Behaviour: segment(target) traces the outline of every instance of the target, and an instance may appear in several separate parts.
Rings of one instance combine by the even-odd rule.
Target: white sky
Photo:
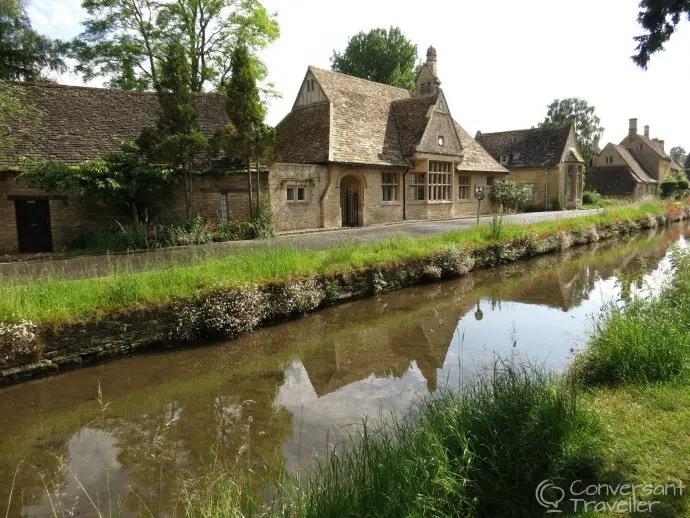
[[[637,68],[630,59],[635,47],[632,38],[642,32],[637,23],[638,0],[522,0],[469,1],[465,0],[348,0],[340,2],[325,0],[263,0],[267,10],[278,13],[282,36],[264,55],[272,80],[283,98],[271,102],[268,122],[276,124],[290,111],[308,64],[329,69],[333,49],[343,50],[348,38],[359,31],[379,27],[399,26],[418,47],[420,57],[424,57],[428,46],[433,43],[438,52],[438,72],[454,117],[471,133],[527,128],[535,125],[544,118],[547,104],[556,98],[581,97],[594,105],[605,129],[601,148],[609,141],[619,142],[626,135],[629,117],[638,117],[639,132],[645,124],[651,125],[651,136],[666,140],[666,151],[678,144],[690,150],[688,87],[690,83],[690,23],[683,22],[663,52],[654,56],[647,72]],[[30,12],[35,29],[54,37],[68,38],[80,32],[80,22],[84,16],[80,0],[30,0]],[[60,82],[81,84],[78,77],[62,76]]]

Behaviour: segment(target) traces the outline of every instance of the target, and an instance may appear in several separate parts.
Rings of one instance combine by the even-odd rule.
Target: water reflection
[[[323,453],[327,441],[335,442],[361,423],[362,418],[409,407],[415,398],[444,385],[456,386],[493,365],[496,354],[508,360],[543,362],[549,369],[562,370],[573,348],[580,346],[591,316],[605,302],[644,289],[656,290],[668,275],[667,249],[673,242],[684,241],[678,229],[627,242],[605,243],[499,269],[475,273],[460,280],[415,288],[332,308],[294,321],[259,331],[227,344],[134,357],[0,390],[0,502],[7,503],[15,467],[19,466],[10,515],[51,516],[51,500],[74,506],[86,516],[94,515],[82,485],[97,505],[111,501],[133,515],[146,506],[156,515],[163,514],[175,494],[179,477],[189,476],[209,463],[214,445],[220,457],[238,464],[238,469],[275,470],[281,458],[290,469],[310,467],[314,452]],[[102,413],[98,400],[99,383],[109,406]]]

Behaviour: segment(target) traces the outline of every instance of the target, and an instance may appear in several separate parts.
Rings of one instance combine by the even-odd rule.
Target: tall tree
[[[12,126],[12,120],[25,113],[26,108],[21,101],[22,90],[19,87],[0,80],[0,157],[4,157],[11,154],[14,143],[14,138]]]
[[[331,60],[331,67],[333,71],[403,88],[411,91],[415,90],[415,82],[417,70],[416,65],[418,57],[417,48],[402,32],[399,27],[391,27],[388,31],[383,28],[376,28],[367,33],[361,32],[349,39],[345,51],[341,53],[334,51]]]
[[[109,87],[127,90],[141,90],[154,89],[158,80],[156,62],[162,58],[169,41],[181,44],[190,67],[189,87],[194,93],[223,84],[231,71],[230,56],[238,41],[243,41],[252,52],[262,79],[267,75],[265,69],[254,53],[277,39],[279,30],[275,15],[269,14],[259,0],[175,0],[164,2],[157,0],[83,0],[82,4],[89,16],[84,23],[85,31],[71,42],[71,54],[78,62],[76,69],[87,80],[99,76],[109,76]]]
[[[690,173],[690,154],[689,152],[686,156],[684,164],[682,164],[684,167],[685,171]]]
[[[180,171],[184,179],[186,216],[191,218],[191,201],[193,186],[193,167],[195,161],[209,144],[199,129],[198,116],[190,86],[190,68],[184,48],[178,43],[170,43],[166,48],[164,57],[157,68],[158,80],[156,89],[161,109],[156,128],[145,128],[138,140],[138,144],[151,161],[168,164]]]
[[[582,99],[576,98],[555,99],[547,108],[547,114],[543,122],[538,125],[543,127],[573,123],[582,155],[586,165],[590,166],[595,154],[604,129],[600,123],[600,118],[596,115],[595,108]]]
[[[62,45],[59,41],[54,41],[36,32],[32,27],[27,13],[25,0],[0,0],[0,80],[19,81],[35,81],[44,80],[43,73],[47,70],[64,70],[64,62],[61,57]]]
[[[261,93],[257,83],[259,75],[256,65],[245,45],[238,45],[233,52],[231,59],[232,74],[225,88],[227,95],[226,107],[230,124],[217,133],[213,145],[247,169],[248,178],[250,213],[258,215],[259,207],[260,183],[259,169],[261,164],[266,164],[273,159],[273,148],[275,137],[275,130],[265,123],[266,107],[261,98]],[[253,192],[251,166],[256,163],[257,177],[257,203],[255,212],[253,206]]]
[[[643,69],[647,68],[651,55],[664,49],[664,44],[669,41],[682,19],[687,18],[690,22],[690,0],[642,0],[639,5],[641,10],[638,15],[638,21],[646,33],[636,37],[635,40],[638,44],[636,48],[636,54],[632,56],[633,61]]]
[[[669,151],[669,155],[678,165],[683,165],[686,159],[686,152],[684,148],[680,146],[675,146]]]

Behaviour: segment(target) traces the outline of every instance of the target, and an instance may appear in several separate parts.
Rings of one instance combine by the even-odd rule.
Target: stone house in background
[[[478,132],[475,138],[498,162],[509,170],[511,179],[527,183],[531,188],[530,204],[548,209],[558,206],[568,209],[580,207],[582,200],[582,192],[585,164],[580,152],[573,124],[491,133]]]
[[[417,79],[417,95],[412,95],[406,90],[312,67],[308,68],[292,110],[277,126],[279,162],[271,167],[269,178],[274,220],[278,230],[335,228],[401,221],[452,218],[477,214],[474,187],[490,185],[494,177],[502,178],[509,172],[491,157],[453,118],[438,79],[436,50],[431,47],[427,53],[427,60]],[[489,212],[488,200],[481,205],[483,212]]]
[[[159,107],[156,95],[152,93],[126,92],[51,84],[21,84],[24,103],[36,109],[36,115],[24,120],[11,121],[9,125],[14,135],[13,156],[53,160],[73,165],[117,151],[122,140],[135,139],[144,127],[155,125]],[[99,205],[89,200],[82,200],[68,193],[50,193],[30,188],[14,178],[22,168],[22,161],[0,156],[0,252],[47,252],[68,247],[81,232],[111,227],[116,220],[128,224],[132,219],[127,211],[116,207]],[[231,169],[220,160],[204,160],[193,179],[192,212],[209,214],[222,220],[247,218],[249,214],[247,173],[224,174]],[[219,94],[197,94],[195,99],[202,131],[208,136],[227,123],[224,95]],[[156,193],[148,204],[153,214],[185,214],[184,190],[182,186],[165,193]],[[267,192],[268,183],[265,173],[262,178],[263,192]]]
[[[644,127],[644,134],[638,134],[637,119],[633,118],[629,120],[629,130],[627,136],[617,145],[610,143],[593,159],[593,166],[587,173],[587,184],[602,194],[614,196],[626,196],[636,199],[657,193],[657,185],[670,176],[677,176],[683,170],[665,151],[665,142],[656,138],[650,138],[650,129],[648,125]]]

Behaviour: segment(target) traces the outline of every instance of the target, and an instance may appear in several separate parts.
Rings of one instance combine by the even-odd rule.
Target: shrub
[[[589,205],[596,205],[602,199],[602,195],[595,190],[587,188],[582,195],[582,203]]]
[[[562,210],[562,206],[560,201],[558,197],[554,196],[555,197],[552,197],[549,203],[549,210],[556,211],[560,211]]]
[[[661,183],[660,187],[662,192],[662,196],[666,198],[671,197],[678,189],[678,179],[674,176],[670,176]]]
[[[474,265],[474,259],[469,251],[454,244],[439,252],[434,259],[434,264],[441,270],[442,274],[451,277],[455,277],[465,275],[471,270]]]
[[[525,204],[529,199],[531,190],[527,184],[513,180],[502,180],[494,183],[491,189],[489,196],[490,202],[499,203],[504,207],[512,207],[516,208]]]
[[[260,196],[258,207],[259,208],[258,213],[254,221],[255,229],[255,237],[261,239],[269,238],[275,236],[275,230],[272,218],[272,211],[271,207],[270,196],[265,194]]]
[[[33,322],[26,320],[22,320],[15,323],[0,323],[0,366],[11,364],[19,360],[36,356],[41,352],[42,348],[37,336],[37,330],[36,326]]]
[[[323,282],[325,295],[328,300],[333,301],[337,300],[342,292],[340,282],[338,279],[325,279]]]
[[[548,209],[543,204],[531,203],[527,203],[520,207],[521,211],[525,213],[542,212]]]
[[[682,190],[682,191],[686,190],[690,187],[690,183],[689,183],[687,178],[683,177],[680,177],[677,182],[677,184],[678,190]]]
[[[325,298],[326,294],[320,282],[315,279],[290,279],[279,285],[275,286],[268,297],[269,318],[288,317],[297,314],[305,314],[317,308]]]

